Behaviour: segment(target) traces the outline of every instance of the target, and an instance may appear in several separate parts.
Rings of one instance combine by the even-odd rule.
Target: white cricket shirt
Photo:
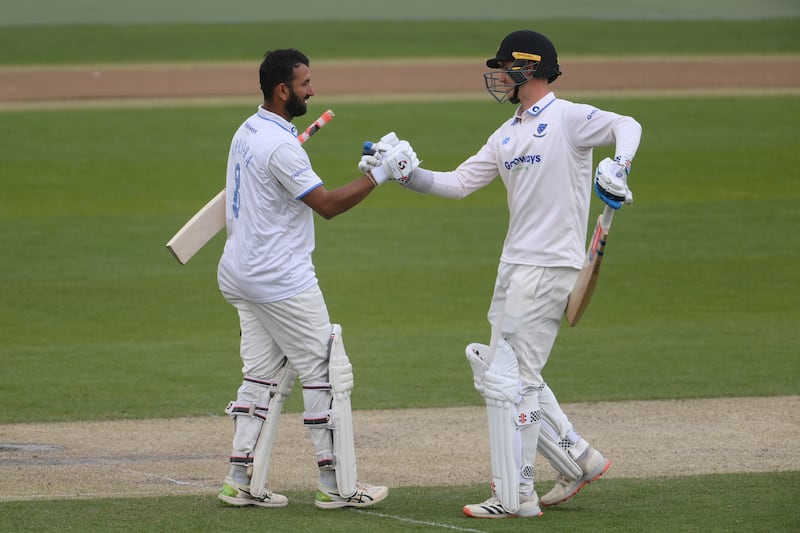
[[[318,283],[311,256],[315,246],[313,210],[300,199],[315,188],[322,185],[322,179],[313,171],[309,158],[297,138],[297,130],[291,123],[259,106],[258,111],[242,124],[233,137],[228,158],[226,182],[226,223],[227,239],[218,267],[218,282],[221,291],[255,302],[266,303],[291,297]]]
[[[518,110],[514,117],[499,127],[476,154],[465,161],[452,172],[435,172],[431,193],[452,198],[462,198],[487,185],[499,175],[506,186],[509,211],[509,223],[500,261],[516,264],[551,267],[565,266],[581,268],[585,256],[587,224],[594,173],[592,156],[594,147],[616,145],[616,154],[632,161],[639,144],[642,128],[633,118],[558,98],[551,92],[527,110]]]

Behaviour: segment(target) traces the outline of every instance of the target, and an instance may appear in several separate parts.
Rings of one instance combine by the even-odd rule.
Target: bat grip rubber
[[[606,205],[601,216],[600,222],[602,226],[606,233],[608,233],[612,223],[614,215],[616,210],[611,207]]]

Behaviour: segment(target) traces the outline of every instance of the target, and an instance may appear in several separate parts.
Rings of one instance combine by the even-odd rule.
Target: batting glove
[[[381,138],[379,142],[375,143],[368,141],[364,142],[362,153],[362,157],[358,164],[359,171],[363,173],[367,173],[380,166],[381,166],[381,158],[393,147],[400,143],[400,141],[394,132],[389,132]]]
[[[596,171],[594,185],[594,189],[599,198],[605,203],[614,209],[618,209],[633,202],[633,194],[627,185],[627,177],[629,173],[630,161],[613,160],[609,158],[605,158],[599,164]]]
[[[415,152],[407,141],[401,141],[396,145],[380,157],[380,166],[373,168],[370,172],[373,177],[379,185],[389,179],[391,179],[403,182],[419,167],[420,162]]]

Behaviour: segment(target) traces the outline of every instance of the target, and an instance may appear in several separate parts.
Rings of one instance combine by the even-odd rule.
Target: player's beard
[[[307,111],[307,105],[305,100],[298,97],[294,91],[290,89],[290,97],[286,105],[286,109],[289,114],[293,117],[297,117],[305,115]]]

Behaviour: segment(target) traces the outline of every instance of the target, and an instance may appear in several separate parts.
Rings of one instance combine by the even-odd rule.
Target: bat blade
[[[588,247],[583,266],[569,297],[566,309],[566,315],[569,325],[574,327],[578,322],[588,306],[596,286],[613,216],[615,211],[607,205],[602,213],[598,217],[592,238]]]
[[[181,264],[185,264],[209,241],[220,231],[225,227],[226,191],[222,190],[190,219],[168,242],[166,246],[171,253]]]
[[[226,191],[222,190],[193,216],[167,243],[166,247],[181,264],[185,264],[218,233],[225,227],[226,219]],[[300,143],[304,143],[335,116],[331,109],[326,111],[298,136]]]

